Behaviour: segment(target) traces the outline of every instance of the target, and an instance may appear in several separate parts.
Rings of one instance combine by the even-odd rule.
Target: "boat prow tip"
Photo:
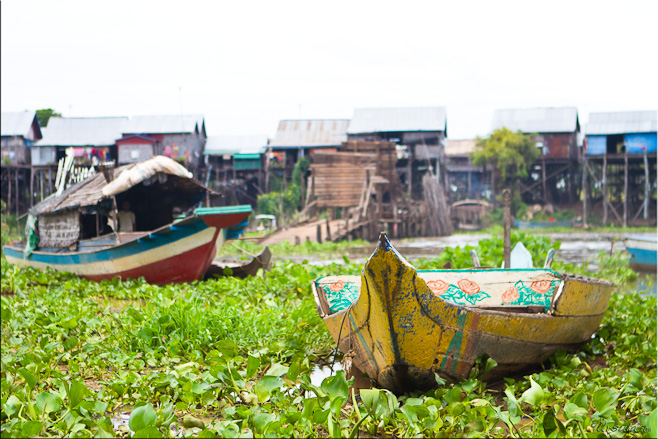
[[[388,250],[391,246],[391,244],[387,236],[386,232],[381,231],[379,237],[380,245],[384,247],[384,249]]]

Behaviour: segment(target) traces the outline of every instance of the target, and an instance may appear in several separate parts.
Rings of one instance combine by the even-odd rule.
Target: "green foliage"
[[[36,115],[42,128],[47,126],[48,122],[51,117],[62,117],[61,113],[57,113],[52,109],[41,109],[36,111]]]
[[[242,279],[225,278],[188,284],[156,286],[138,280],[90,282],[66,273],[16,268],[2,259],[1,290],[1,433],[3,437],[352,437],[636,437],[656,435],[656,298],[619,289],[612,297],[608,312],[592,340],[575,352],[556,352],[537,373],[507,379],[500,390],[488,387],[479,377],[496,363],[483,357],[467,381],[447,384],[437,377],[438,389],[397,396],[383,389],[362,389],[360,402],[350,388],[351,381],[340,370],[317,386],[310,381],[313,365],[328,358],[336,346],[317,314],[308,284],[317,276],[360,273],[362,265],[349,262],[321,267],[289,262],[277,263],[268,275]],[[624,256],[601,255],[599,275],[620,283],[631,279]],[[448,262],[455,268],[472,265],[466,248],[447,249],[439,258],[414,262],[432,269]],[[546,238],[514,233],[542,263],[548,249],[560,247]],[[482,262],[500,266],[500,238],[483,240],[477,248]],[[556,260],[558,270],[589,274],[585,268],[570,266]],[[344,254],[348,244],[341,244],[330,251]],[[128,426],[119,423],[121,413],[129,414]],[[315,243],[312,252],[323,249]]]
[[[514,178],[525,177],[528,175],[527,170],[532,163],[539,158],[540,153],[537,147],[533,144],[532,137],[525,135],[520,131],[515,133],[506,128],[501,128],[496,130],[487,138],[477,138],[477,150],[471,156],[474,165],[479,166],[492,165],[499,173],[504,183]]]
[[[308,170],[311,160],[307,157],[301,157],[294,166],[291,182],[284,191],[282,182],[279,183],[280,189],[263,194],[258,196],[257,205],[257,209],[260,214],[272,214],[282,218],[286,215],[291,215],[300,209],[302,204],[302,179]]]

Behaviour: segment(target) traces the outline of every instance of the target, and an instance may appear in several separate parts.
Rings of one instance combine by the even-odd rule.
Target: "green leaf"
[[[255,384],[253,388],[253,392],[254,392],[258,400],[258,402],[264,402],[268,401],[271,396],[271,391],[263,384],[259,382],[259,383]]]
[[[267,413],[260,413],[254,416],[253,423],[255,431],[260,433],[264,433],[268,425],[276,419],[274,415]]]
[[[249,354],[247,361],[247,365],[246,378],[248,379],[254,376],[255,373],[257,372],[260,365],[260,358],[250,355]]]
[[[551,436],[558,429],[562,435],[566,435],[566,429],[563,423],[556,417],[554,412],[551,410],[546,412],[543,419],[542,424],[544,431],[545,436]]]
[[[43,428],[43,423],[36,421],[28,421],[22,425],[21,430],[22,434],[26,437],[37,437]]]
[[[581,421],[587,416],[587,409],[580,407],[574,403],[568,402],[564,407],[564,414],[567,419],[573,419]]]
[[[4,304],[4,300],[3,302],[0,313],[0,317],[2,322],[10,323],[9,322],[12,317],[12,313],[10,309],[6,306]]]
[[[18,413],[23,404],[15,395],[10,395],[7,401],[3,406],[3,411],[7,416],[11,418],[14,414]]]
[[[279,377],[287,373],[289,369],[290,368],[279,363],[275,363],[266,371],[265,375],[268,376],[274,376]]]
[[[36,396],[36,400],[37,406],[42,412],[48,413],[55,412],[61,408],[61,404],[62,400],[59,396],[51,393],[46,392],[42,392]]]
[[[410,425],[416,425],[418,422],[418,418],[416,414],[416,409],[415,411],[416,406],[404,405],[400,409],[407,419]]]
[[[183,427],[188,428],[197,428],[204,429],[205,425],[203,421],[191,415],[188,414],[183,417],[182,422]]]
[[[321,389],[330,397],[330,401],[338,397],[347,399],[349,395],[349,387],[347,382],[345,378],[345,372],[342,370],[337,371],[335,376],[331,376],[324,379],[321,385]]]
[[[529,377],[530,383],[530,388],[524,392],[519,400],[521,402],[525,402],[533,406],[533,407],[541,404],[545,396],[544,392],[541,386],[535,382],[531,376]]]
[[[588,407],[588,400],[587,395],[583,392],[579,392],[570,399],[570,403],[571,402],[580,407],[583,408],[587,409]]]
[[[140,312],[131,306],[126,309],[126,313],[138,322],[141,322],[145,320],[145,319]]]
[[[69,408],[72,409],[76,408],[80,402],[84,399],[88,392],[88,390],[84,384],[76,381],[72,381],[70,388],[68,392],[69,402]]]
[[[640,417],[640,424],[650,430],[645,433],[645,437],[657,437],[658,430],[658,426],[657,411],[655,408],[648,416],[644,417]]]
[[[131,430],[137,432],[141,432],[148,427],[155,427],[157,419],[157,415],[151,403],[147,403],[136,408],[134,408],[129,418],[129,426]],[[159,432],[156,428],[155,430]]]
[[[18,371],[25,380],[31,391],[35,386],[37,381],[35,377],[25,368],[22,368],[18,370]]]
[[[73,336],[65,339],[63,343],[63,346],[65,350],[69,351],[73,349],[79,345],[79,340],[77,337]]]
[[[598,412],[602,412],[610,407],[616,406],[617,400],[619,396],[620,392],[619,391],[607,388],[599,388],[594,394],[592,399],[594,406]]]
[[[77,327],[78,325],[78,320],[74,318],[70,318],[61,322],[61,326],[66,329],[73,329]]]
[[[159,429],[153,426],[150,426],[135,432],[133,436],[131,437],[138,438],[163,438],[164,436],[160,431]]]
[[[270,392],[283,386],[284,385],[284,381],[280,378],[276,376],[269,376],[265,375],[259,382],[259,383],[267,388]]]
[[[485,374],[497,366],[497,362],[493,359],[489,357],[488,359],[487,357],[486,363],[483,370],[483,375]]]
[[[234,358],[238,353],[238,347],[236,343],[230,340],[224,339],[217,342],[217,348],[222,354],[222,355],[228,359]]]
[[[286,375],[287,378],[293,382],[296,382],[298,376],[300,371],[301,366],[299,358],[294,358],[296,359],[292,362],[290,367]]]
[[[374,414],[375,410],[379,403],[380,397],[380,390],[375,388],[376,389],[361,389],[360,392],[361,399],[368,412]]]

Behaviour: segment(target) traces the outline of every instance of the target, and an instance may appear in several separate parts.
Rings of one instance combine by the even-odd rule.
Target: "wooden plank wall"
[[[333,152],[329,153],[315,152],[313,156],[313,162],[310,168],[313,175],[313,191],[318,207],[344,207],[359,206],[361,198],[368,175],[374,176],[377,168],[377,154],[369,154],[345,152]]]

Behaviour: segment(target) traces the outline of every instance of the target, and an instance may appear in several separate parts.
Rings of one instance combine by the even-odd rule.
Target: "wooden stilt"
[[[15,175],[15,184],[16,188],[15,193],[15,204],[16,220],[18,224],[19,210],[20,193],[19,188],[19,170],[20,169],[16,168]]]
[[[7,204],[6,208],[8,213],[12,212],[11,211],[12,203],[12,184],[11,171],[11,167],[8,167],[7,169],[8,189],[8,193]]]
[[[645,185],[644,201],[643,205],[644,209],[643,214],[643,219],[646,220],[648,219],[649,199],[650,193],[649,167],[647,154],[647,150],[648,149],[644,148],[644,153],[643,157],[644,161]]]
[[[412,172],[413,152],[414,154],[413,146],[408,146],[409,150],[408,151],[409,154],[407,168],[407,175],[408,179],[407,186],[407,190],[410,195],[412,194]]]
[[[504,250],[503,254],[504,258],[504,268],[508,269],[510,268],[511,248],[511,191],[508,189],[503,189],[503,216],[504,238]]]
[[[607,152],[604,156],[603,167],[602,187],[603,209],[603,225],[606,226],[608,216],[607,201],[606,169],[607,167]]]
[[[549,204],[549,198],[547,193],[546,174],[546,165],[545,160],[542,156],[542,186],[544,202]]]
[[[583,204],[583,226],[586,230],[588,226],[587,223],[587,195],[588,191],[587,184],[587,175],[588,167],[587,160],[588,159],[584,158],[583,165],[583,171],[582,182]]]
[[[30,178],[30,206],[34,205],[34,182],[35,174],[33,171],[34,168],[30,168],[29,172]]]
[[[627,227],[628,222],[627,220],[628,212],[627,214],[628,208],[628,175],[629,171],[628,152],[626,149],[624,160],[625,158],[624,179],[624,193],[623,216],[623,227]]]

